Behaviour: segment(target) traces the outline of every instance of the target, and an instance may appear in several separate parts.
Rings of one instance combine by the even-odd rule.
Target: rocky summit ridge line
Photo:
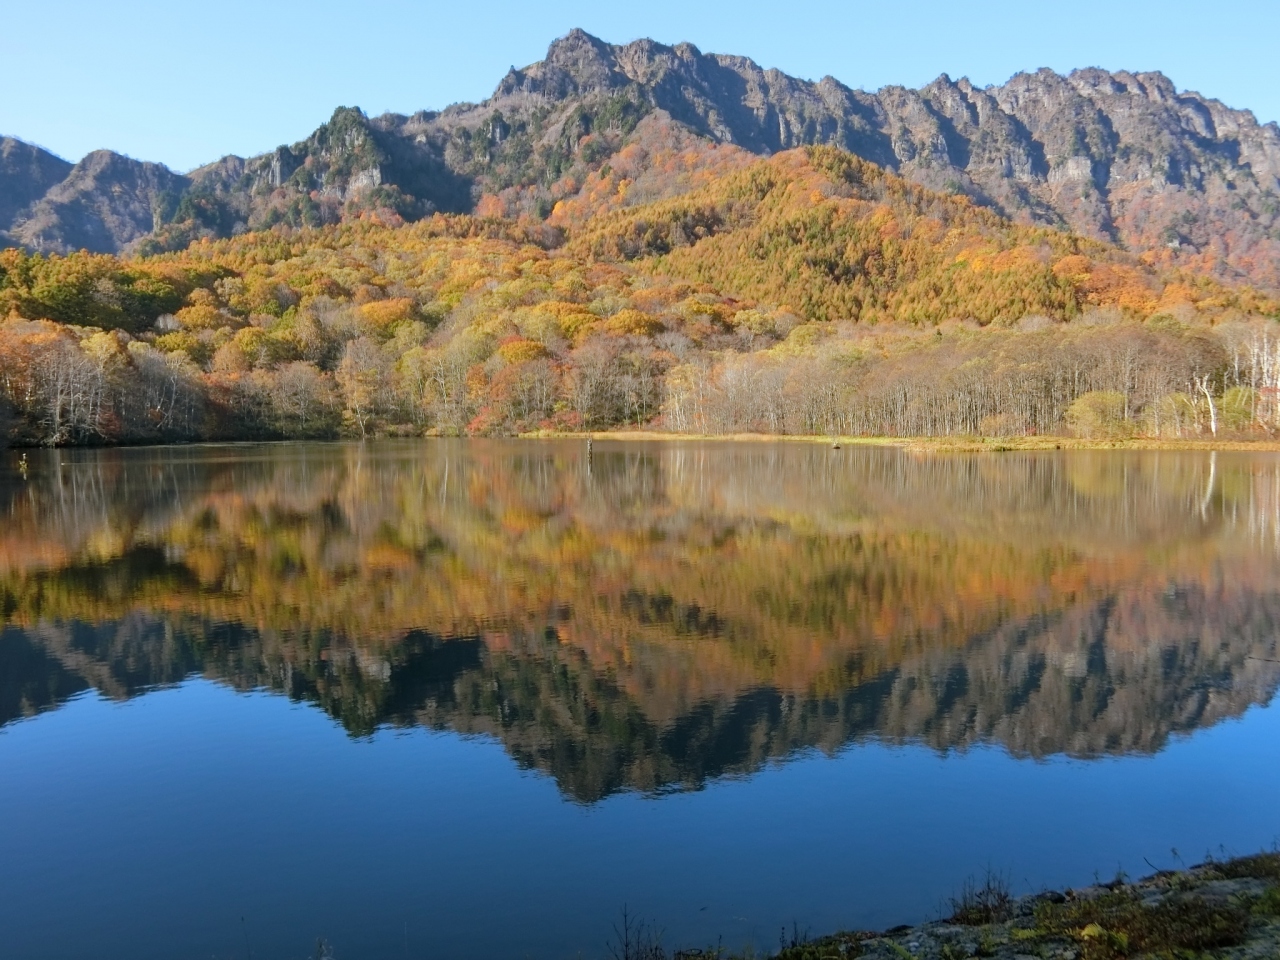
[[[603,166],[622,145],[654,135],[653,114],[690,136],[766,154],[812,143],[835,145],[938,191],[964,193],[1016,220],[1054,225],[1272,289],[1280,289],[1280,127],[1192,92],[1180,92],[1164,74],[1082,69],[1063,76],[1044,68],[983,89],[945,75],[918,90],[892,85],[873,93],[850,88],[828,76],[814,83],[761,67],[746,57],[702,53],[689,43],[666,46],[648,39],[613,46],[576,29],[551,44],[545,60],[508,73],[484,103],[454,105],[442,111],[369,118],[355,108],[341,108],[306,140],[247,160],[232,155],[183,175],[106,151],[95,151],[75,166],[11,137],[0,140],[0,241],[43,251],[147,251],[180,247],[194,239],[274,226],[329,223],[376,210],[410,221],[435,211],[472,212],[483,196],[521,191],[520,212],[546,217],[557,198],[556,185]]]

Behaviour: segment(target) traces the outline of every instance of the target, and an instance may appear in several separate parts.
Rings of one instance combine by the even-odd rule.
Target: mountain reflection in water
[[[348,445],[257,445],[33,454],[29,480],[0,478],[0,723],[53,708],[89,687],[121,699],[198,674],[244,689],[264,688],[319,705],[358,737],[384,726],[420,726],[496,736],[520,764],[548,772],[571,798],[591,802],[619,790],[694,789],[711,777],[745,773],[809,747],[832,752],[853,741],[922,742],[943,751],[994,741],[1019,756],[1155,753],[1175,734],[1210,725],[1271,699],[1280,680],[1280,457],[1242,454],[1084,452],[922,457],[894,449],[831,449],[805,444],[602,443],[548,442],[438,441]]]

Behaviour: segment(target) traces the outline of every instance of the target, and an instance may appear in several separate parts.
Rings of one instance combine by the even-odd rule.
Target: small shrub
[[[1144,429],[1149,435],[1159,437],[1181,437],[1199,430],[1201,423],[1201,411],[1195,399],[1185,393],[1179,392],[1160,397],[1146,407],[1144,418]]]
[[[1240,431],[1246,430],[1254,424],[1257,399],[1253,390],[1244,386],[1236,386],[1225,391],[1220,404],[1220,414],[1222,425],[1225,429]]]
[[[959,896],[951,900],[952,911],[951,922],[973,926],[1003,922],[1012,916],[1013,900],[1007,880],[1001,876],[989,871],[981,884],[971,879],[966,882]]]
[[[1067,409],[1065,417],[1067,425],[1076,436],[1089,439],[1111,439],[1129,436],[1133,433],[1133,424],[1125,418],[1125,396],[1117,391],[1090,391],[1077,398]]]
[[[624,907],[621,913],[620,922],[613,925],[617,940],[608,942],[607,947],[611,960],[667,960],[667,953],[661,942],[661,932],[656,930],[644,921],[636,918]]]

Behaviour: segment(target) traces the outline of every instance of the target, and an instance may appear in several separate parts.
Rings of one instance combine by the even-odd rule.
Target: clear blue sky
[[[984,84],[1003,81],[1015,72],[1046,66],[1062,71],[1094,65],[1111,69],[1162,70],[1178,85],[1254,111],[1262,121],[1280,120],[1279,0],[1081,0],[1051,6],[1026,0],[877,0],[699,3],[688,0],[485,2],[238,0],[198,3],[151,0],[2,0],[0,132],[35,142],[73,161],[101,146],[184,170],[231,152],[248,156],[306,136],[339,105],[358,105],[373,115],[388,110],[407,112],[487,97],[508,67],[540,60],[549,42],[576,25],[614,43],[647,36],[670,43],[688,40],[704,51],[746,54],[763,65],[815,80],[828,73],[850,86],[874,89],[886,84],[922,85],[943,72]]]

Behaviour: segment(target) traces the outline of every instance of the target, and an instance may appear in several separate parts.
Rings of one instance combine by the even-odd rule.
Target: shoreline
[[[363,440],[357,437],[301,438],[223,438],[194,440],[55,445],[0,443],[0,456],[43,450],[75,451],[84,450],[184,448],[202,446],[312,444],[451,439],[583,440],[633,442],[707,442],[816,444],[834,447],[894,447],[914,453],[986,453],[1076,451],[1179,451],[1280,453],[1280,439],[1169,439],[1138,437],[1118,439],[1096,439],[1050,436],[1018,437],[929,436],[913,437],[775,434],[757,433],[704,434],[644,430],[611,430],[562,432],[535,431],[500,437],[424,435],[380,435]]]
[[[773,960],[959,960],[976,957],[1006,960],[1124,960],[1129,957],[1232,960],[1274,960],[1280,956],[1280,850],[1162,871],[1131,883],[1124,876],[1088,887],[1013,897],[1002,878],[990,874],[979,884],[969,884],[951,903],[952,917],[881,931],[843,931],[811,939],[798,935],[772,955]],[[674,950],[673,960],[698,958],[745,959],[752,955],[714,950]]]
[[[1115,439],[1094,439],[1047,436],[1025,437],[913,437],[769,434],[758,433],[706,434],[633,430],[627,431],[534,432],[519,434],[518,439],[581,439],[644,442],[661,441],[786,442],[849,446],[897,447],[915,452],[964,453],[1030,452],[1064,450],[1210,451],[1243,452],[1280,452],[1280,439],[1241,440],[1133,438]]]

